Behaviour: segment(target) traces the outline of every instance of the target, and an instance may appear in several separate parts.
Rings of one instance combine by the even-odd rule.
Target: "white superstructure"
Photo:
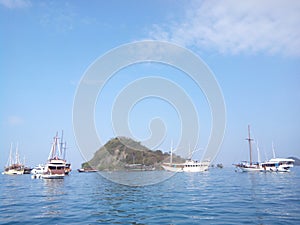
[[[200,162],[189,159],[184,163],[164,163],[162,166],[165,170],[173,172],[203,172],[208,170],[209,166],[209,161]]]
[[[172,143],[171,145],[170,158],[170,162],[168,163],[163,163],[162,166],[164,170],[172,172],[202,172],[207,171],[209,167],[210,161],[196,161],[191,159],[192,155],[192,153],[190,153],[190,159],[187,160],[183,163],[173,163],[173,154]]]
[[[262,171],[271,172],[289,172],[292,167],[294,166],[294,162],[296,162],[292,159],[284,158],[273,158],[261,164]]]

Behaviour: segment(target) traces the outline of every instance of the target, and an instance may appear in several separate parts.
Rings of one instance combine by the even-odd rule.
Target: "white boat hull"
[[[63,174],[43,174],[42,173],[41,178],[46,179],[63,179],[65,175]]]
[[[162,167],[166,170],[172,172],[203,172],[208,170],[209,166],[209,162],[199,162],[191,160],[187,160],[185,163],[173,164],[167,163],[169,164],[163,164]]]
[[[255,168],[247,167],[249,168],[245,167],[237,167],[243,172],[261,172],[264,170],[261,168]]]
[[[179,167],[173,166],[162,165],[163,169],[167,171],[174,172],[183,172],[183,169]]]
[[[294,163],[294,160],[290,159],[280,158],[274,158],[270,160],[262,163],[252,164],[252,165],[248,163],[242,163],[235,165],[238,168],[242,171],[245,172],[290,172],[290,168],[292,168]]]
[[[208,170],[208,166],[201,166],[197,167],[192,167],[188,168],[190,167],[185,167],[183,168],[183,172],[203,172]]]
[[[5,171],[1,174],[10,175],[20,175],[24,174],[24,170],[12,170],[14,169],[6,171]]]

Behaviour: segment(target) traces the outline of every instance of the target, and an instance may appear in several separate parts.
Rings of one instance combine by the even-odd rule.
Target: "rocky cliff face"
[[[124,170],[133,169],[149,170],[160,169],[163,162],[168,162],[170,157],[168,153],[164,153],[159,150],[153,151],[144,146],[139,142],[137,142],[129,138],[123,137],[117,137],[110,140],[103,146],[99,150],[95,152],[94,156],[91,160],[87,162],[82,164],[82,168],[87,168],[91,167],[99,170],[106,171]],[[184,162],[184,159],[173,155],[173,162]]]

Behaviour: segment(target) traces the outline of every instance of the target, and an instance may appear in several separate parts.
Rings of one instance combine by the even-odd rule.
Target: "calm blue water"
[[[233,168],[213,169],[204,173],[180,173],[165,181],[155,185],[135,187],[116,184],[95,173],[82,174],[74,172],[63,180],[31,180],[30,175],[16,176],[0,175],[0,224],[116,224],[300,224],[300,167],[295,167],[291,173],[236,173]],[[138,173],[132,173],[132,176],[139,176]],[[144,172],[147,173],[163,173],[161,172]]]

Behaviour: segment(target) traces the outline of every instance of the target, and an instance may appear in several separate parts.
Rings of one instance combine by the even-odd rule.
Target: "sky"
[[[272,158],[272,142],[277,156],[286,157],[293,156],[300,157],[300,103],[300,13],[300,1],[230,1],[186,1],[164,0],[140,1],[136,0],[122,1],[42,1],[20,0],[0,0],[0,35],[1,135],[0,144],[1,148],[0,167],[4,167],[8,159],[11,142],[18,147],[21,158],[25,157],[26,164],[33,166],[46,161],[50,150],[52,140],[56,132],[64,131],[64,138],[67,143],[67,158],[72,164],[74,169],[79,168],[80,164],[92,156],[86,152],[98,150],[83,150],[78,146],[73,125],[73,105],[80,82],[92,64],[100,57],[124,44],[147,40],[155,40],[173,43],[189,50],[201,58],[214,75],[222,92],[226,108],[226,128],[224,138],[215,162],[221,162],[226,165],[249,159],[247,136],[247,125],[251,124],[251,134],[254,139],[253,148],[259,147],[262,160]],[[102,144],[117,135],[131,136],[145,144],[151,133],[151,122],[158,118],[164,126],[161,139],[153,148],[168,152],[172,144],[173,148],[189,148],[187,142],[182,146],[177,146],[182,135],[182,116],[177,109],[183,106],[183,102],[174,107],[167,99],[151,96],[138,100],[128,112],[128,123],[131,134],[121,134],[114,131],[113,107],[121,93],[137,81],[146,78],[167,80],[188,96],[196,111],[197,118],[194,122],[199,130],[194,157],[199,159],[207,145],[212,127],[212,118],[210,106],[205,94],[184,72],[168,65],[148,62],[132,65],[118,71],[107,81],[95,103],[95,126]],[[256,150],[253,157],[257,157]]]

